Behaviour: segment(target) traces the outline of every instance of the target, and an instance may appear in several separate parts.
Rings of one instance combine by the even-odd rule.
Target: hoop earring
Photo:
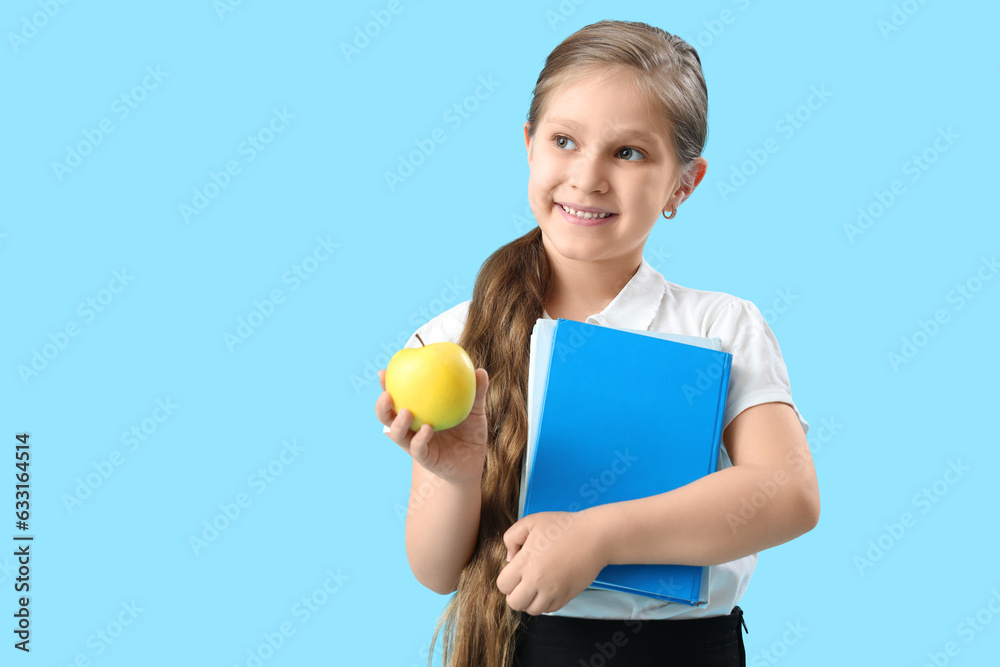
[[[676,215],[677,209],[673,208],[671,213],[668,217],[666,214],[666,211],[663,211],[662,214],[665,219],[672,219]]]

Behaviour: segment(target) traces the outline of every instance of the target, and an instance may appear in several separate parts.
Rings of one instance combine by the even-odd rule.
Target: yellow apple
[[[425,345],[417,334],[422,347],[401,349],[391,357],[385,373],[385,386],[393,402],[393,407],[397,415],[404,407],[412,412],[415,417],[410,428],[416,433],[424,423],[429,423],[435,431],[449,429],[463,422],[470,413],[474,403],[476,391],[475,368],[467,352],[460,346],[451,342],[442,342]]]

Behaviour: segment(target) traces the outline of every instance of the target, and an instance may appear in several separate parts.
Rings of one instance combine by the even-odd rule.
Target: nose
[[[608,188],[606,169],[600,155],[592,154],[582,155],[575,160],[569,175],[569,184],[584,192],[605,192]]]

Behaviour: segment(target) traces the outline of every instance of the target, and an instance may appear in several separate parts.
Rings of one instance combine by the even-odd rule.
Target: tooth
[[[610,216],[610,213],[594,213],[579,211],[568,207],[564,205],[560,206],[570,214],[585,220],[600,219],[604,219]]]

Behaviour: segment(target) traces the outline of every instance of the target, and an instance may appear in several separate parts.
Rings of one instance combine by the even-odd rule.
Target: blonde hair
[[[634,85],[660,110],[661,118],[672,131],[673,148],[682,171],[688,179],[693,161],[701,155],[707,142],[708,95],[699,57],[695,49],[681,38],[644,23],[605,20],[586,26],[568,37],[549,55],[536,83],[528,114],[529,134],[532,139],[551,93],[596,72],[611,69],[624,69],[631,74]]]
[[[450,667],[510,667],[513,663],[515,640],[527,613],[511,610],[495,582],[506,563],[506,548],[501,536],[517,519],[521,464],[527,441],[527,381],[530,335],[536,320],[542,316],[551,276],[550,264],[542,243],[541,229],[537,228],[496,250],[483,264],[476,279],[466,322],[459,344],[468,352],[475,366],[487,369],[491,381],[486,400],[489,443],[482,481],[482,502],[478,538],[473,555],[459,576],[456,593],[448,602],[435,629],[428,661],[431,666],[438,632],[444,630],[443,666]],[[551,95],[564,86],[594,72],[622,68],[632,74],[635,84],[656,104],[672,133],[672,142],[684,180],[690,177],[692,162],[701,155],[707,138],[707,90],[696,51],[682,39],[645,23],[604,20],[587,26],[567,37],[549,55],[535,85],[527,118],[531,137]]]

